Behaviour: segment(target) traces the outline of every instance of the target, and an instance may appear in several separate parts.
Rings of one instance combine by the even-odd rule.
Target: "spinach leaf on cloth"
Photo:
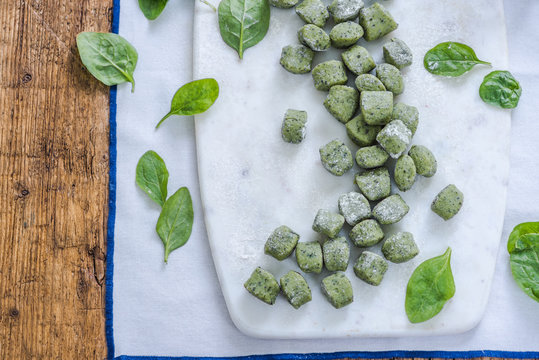
[[[445,42],[437,45],[426,53],[424,59],[424,68],[432,74],[453,77],[457,77],[471,70],[475,65],[479,64],[490,65],[490,63],[478,59],[473,49],[467,45],[455,42]]]
[[[137,64],[138,56],[136,49],[126,40],[119,35],[112,33],[83,32],[78,34],[77,39],[77,46],[81,60],[91,74],[106,85],[110,86],[128,82],[132,83],[132,92],[134,92],[135,84],[133,73]]]
[[[168,0],[138,0],[139,6],[145,17],[150,20],[155,20],[162,12],[167,4]]]
[[[521,289],[529,296],[539,303],[539,222],[528,222],[517,225],[510,234],[507,247],[510,255],[510,266],[513,277]]]
[[[136,182],[139,187],[149,195],[149,197],[162,207],[166,201],[167,195],[167,187],[169,174],[164,161],[156,152],[149,150],[140,158],[136,168]]]
[[[486,75],[480,87],[479,92],[481,98],[486,103],[506,109],[511,109],[517,107],[522,91],[519,82],[515,79],[509,71],[494,71]]]
[[[165,255],[164,260],[166,264],[168,257],[171,252],[184,245],[188,240],[191,234],[194,216],[191,197],[189,191],[186,187],[182,187],[165,202],[157,223],[156,230],[165,247]]]
[[[243,58],[243,54],[246,49],[255,45],[263,39],[268,31],[270,20],[270,6],[268,0],[222,0],[219,5],[218,10],[219,26],[221,35],[226,44],[233,48],[238,52],[240,59]]]
[[[455,293],[455,285],[450,265],[451,251],[449,247],[444,254],[427,260],[420,264],[414,271],[408,283],[406,292],[405,307],[406,313],[410,322],[415,323],[423,322],[429,320],[440,312],[447,301],[453,297]]]

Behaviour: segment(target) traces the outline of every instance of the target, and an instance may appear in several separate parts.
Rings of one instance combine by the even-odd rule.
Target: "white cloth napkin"
[[[235,328],[228,314],[213,265],[204,224],[197,177],[194,125],[192,117],[171,117],[158,131],[154,130],[156,123],[169,109],[171,97],[180,85],[192,80],[192,46],[193,0],[171,1],[158,20],[151,22],[144,18],[135,0],[125,1],[121,1],[120,32],[135,46],[140,54],[135,76],[137,85],[135,94],[130,93],[130,85],[119,85],[117,97],[117,192],[114,248],[113,335],[115,355],[178,356],[234,356],[255,354],[410,350],[448,351],[489,350],[534,352],[526,354],[483,354],[513,357],[539,357],[539,305],[520,290],[511,277],[505,245],[510,230],[520,222],[538,220],[539,208],[538,112],[539,84],[539,43],[536,36],[539,31],[539,0],[506,0],[505,5],[510,56],[510,70],[524,88],[519,107],[513,111],[512,130],[511,171],[504,228],[489,302],[483,320],[475,329],[460,335],[436,337],[282,341],[254,339],[244,335]],[[160,210],[135,184],[135,169],[139,157],[150,148],[156,151],[164,158],[170,172],[169,193],[173,193],[181,186],[189,186],[194,201],[195,221],[191,238],[185,246],[171,254],[168,265],[163,264],[163,246],[154,229]],[[422,354],[431,357],[452,356],[448,354]],[[452,354],[463,357],[467,354]]]

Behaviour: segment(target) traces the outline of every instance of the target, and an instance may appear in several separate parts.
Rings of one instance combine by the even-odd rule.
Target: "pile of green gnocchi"
[[[299,242],[300,236],[287,226],[280,226],[270,235],[265,245],[265,253],[281,261],[289,257],[294,251],[299,268],[306,273],[320,273],[324,267],[333,274],[322,279],[322,291],[335,308],[346,306],[353,301],[352,285],[344,273],[350,261],[350,246],[348,240],[339,234],[345,222],[352,227],[348,237],[354,245],[363,249],[376,245],[386,238],[381,248],[383,256],[364,250],[354,264],[353,270],[356,276],[370,285],[379,286],[388,268],[388,262],[403,263],[415,257],[420,251],[410,232],[398,232],[386,237],[381,225],[395,224],[404,218],[410,209],[399,193],[392,194],[390,172],[385,163],[391,158],[396,159],[393,175],[393,179],[398,189],[403,192],[411,189],[417,176],[433,177],[437,170],[437,160],[428,147],[410,144],[419,124],[418,108],[402,103],[395,103],[395,97],[404,91],[404,82],[400,70],[412,64],[412,52],[403,40],[393,38],[383,45],[384,64],[376,64],[368,50],[357,44],[360,39],[371,41],[381,38],[396,29],[398,25],[385,7],[378,3],[365,8],[362,0],[335,0],[327,7],[319,0],[306,0],[296,6],[299,0],[269,0],[272,5],[283,8],[296,7],[296,13],[307,23],[298,32],[299,44],[285,46],[282,51],[280,62],[284,69],[295,74],[312,73],[315,89],[328,92],[324,105],[330,114],[345,125],[348,136],[359,148],[355,155],[355,161],[362,170],[354,179],[359,191],[342,194],[338,200],[339,214],[323,209],[319,209],[312,226],[313,230],[327,237],[327,241]],[[243,285],[254,296],[272,305],[281,291],[295,309],[312,300],[310,289],[305,279],[299,272],[291,271],[282,277],[279,284],[272,274],[259,267]],[[353,167],[354,158],[350,149],[338,138],[322,146],[319,151],[322,164],[327,171],[336,176],[342,176]],[[446,221],[458,214],[463,202],[463,193],[454,185],[449,185],[436,196],[431,206],[432,210]],[[281,130],[283,141],[295,144],[301,143],[306,133],[307,115],[305,111],[290,109],[285,114]],[[312,69],[312,63],[316,52],[328,50],[331,46],[344,50],[341,55],[342,59],[323,62]],[[328,36],[323,28],[331,14],[335,24]],[[355,75],[355,88],[348,86],[347,70]]]

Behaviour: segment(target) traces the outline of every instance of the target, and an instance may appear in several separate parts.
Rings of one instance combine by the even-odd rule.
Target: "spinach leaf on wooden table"
[[[164,161],[156,152],[149,150],[139,160],[136,170],[136,182],[139,187],[149,195],[149,197],[162,207],[167,199],[167,187],[169,174]]]
[[[450,264],[451,252],[449,246],[445,253],[441,255],[427,260],[420,264],[414,271],[408,283],[406,292],[405,307],[406,313],[410,322],[415,323],[423,322],[429,320],[440,312],[447,301],[452,298],[455,292],[455,286]]]
[[[486,103],[506,109],[515,108],[518,104],[522,91],[519,83],[512,75],[509,71],[494,71],[486,75],[480,87],[479,92],[481,98]]]
[[[479,64],[490,65],[490,63],[478,59],[473,49],[467,45],[456,42],[445,42],[437,45],[426,53],[424,59],[424,66],[426,70],[433,74],[452,77],[456,77],[462,75],[472,69],[475,65]]]
[[[189,191],[186,187],[182,187],[165,202],[156,226],[156,230],[162,241],[165,247],[165,255],[164,260],[166,264],[168,257],[171,252],[184,245],[188,240],[191,234],[194,216],[191,197]]]
[[[233,48],[238,52],[240,59],[243,58],[243,54],[246,49],[255,45],[263,39],[268,31],[270,20],[270,6],[268,0],[222,0],[219,5],[218,10],[219,25],[221,35],[226,44]]]
[[[150,20],[155,20],[162,12],[167,4],[168,0],[138,0],[139,6],[145,17]]]
[[[157,128],[169,117],[173,115],[193,115],[202,113],[211,107],[218,97],[219,95],[219,85],[215,79],[210,78],[208,79],[203,79],[190,82],[184,85],[177,90],[172,100],[170,111],[160,120],[156,127]]]
[[[136,49],[126,40],[119,35],[112,33],[84,32],[77,35],[77,46],[82,62],[91,74],[106,85],[110,86],[128,82],[132,83],[132,92],[134,92],[135,84],[133,73],[137,64],[138,56]]]

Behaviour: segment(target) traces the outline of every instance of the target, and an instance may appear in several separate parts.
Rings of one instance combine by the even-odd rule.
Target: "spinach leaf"
[[[510,255],[510,266],[513,277],[521,289],[529,296],[536,301],[539,302],[539,234],[534,233],[521,235],[514,244],[515,246]]]
[[[139,187],[149,195],[149,197],[162,207],[166,201],[167,195],[167,187],[169,174],[164,161],[156,152],[149,150],[139,160],[136,170],[136,182]]]
[[[525,222],[515,226],[510,235],[508,240],[507,249],[509,253],[512,253],[515,247],[515,244],[518,238],[526,234],[539,234],[539,222]]]
[[[150,20],[155,20],[161,13],[164,9],[168,1],[169,0],[138,0],[139,6],[145,17]]]
[[[406,292],[405,307],[406,313],[410,322],[415,323],[423,322],[430,319],[440,312],[447,301],[452,298],[455,292],[455,285],[450,265],[451,249],[449,246],[445,253],[439,256],[426,260],[417,267],[413,273],[408,283]]]
[[[190,82],[179,88],[173,97],[170,111],[159,122],[156,127],[157,128],[169,117],[173,115],[192,115],[202,113],[211,107],[218,97],[219,95],[219,85],[215,79],[210,78],[208,79],[203,79]]]
[[[109,86],[115,85],[129,81],[132,85],[132,92],[134,92],[135,84],[133,73],[137,64],[138,56],[136,49],[126,40],[119,35],[112,33],[83,32],[78,34],[77,39],[77,46],[82,62],[91,74],[100,81]]]
[[[457,77],[469,71],[477,64],[481,64],[490,65],[490,63],[478,59],[473,49],[465,44],[454,42],[445,42],[437,45],[426,53],[424,59],[424,66],[431,74],[453,77]]]
[[[484,102],[492,105],[507,109],[515,108],[518,104],[522,91],[519,83],[512,75],[509,71],[494,71],[486,75],[480,87],[479,92],[480,96]]]
[[[218,10],[219,25],[221,35],[226,44],[233,48],[238,52],[240,59],[243,58],[243,53],[246,49],[255,45],[263,39],[268,31],[270,20],[270,8],[268,0],[222,0],[219,5]]]
[[[191,234],[194,216],[191,197],[189,191],[186,187],[182,187],[165,202],[157,223],[156,230],[162,241],[165,247],[165,254],[164,261],[167,263],[169,254],[174,250],[184,245],[188,240]]]

